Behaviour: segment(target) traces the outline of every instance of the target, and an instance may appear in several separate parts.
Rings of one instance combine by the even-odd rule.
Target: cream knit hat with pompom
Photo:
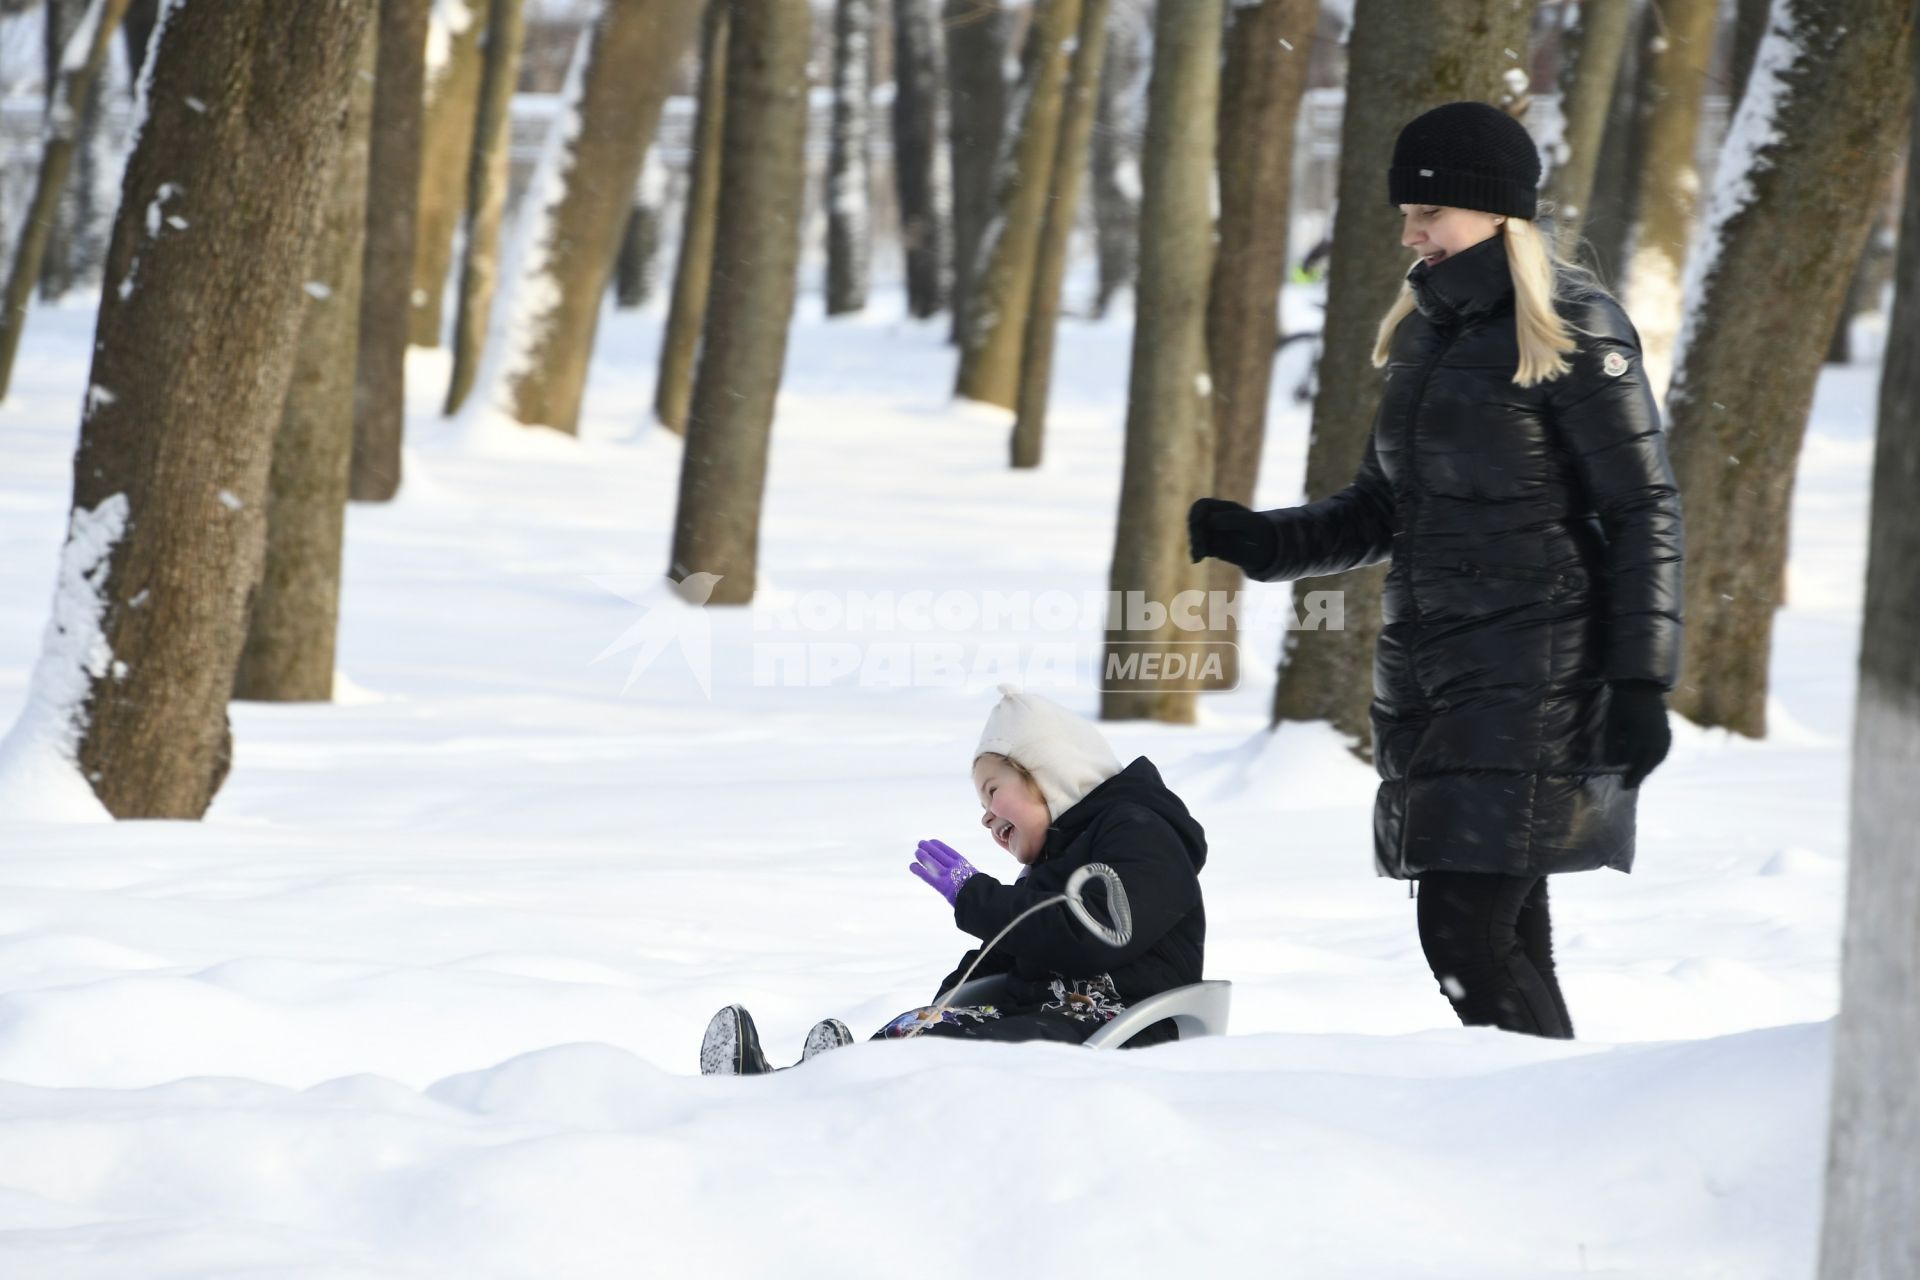
[[[1017,685],[1003,684],[998,687],[1002,697],[990,713],[973,759],[989,752],[1006,757],[1027,770],[1038,784],[1053,822],[1098,785],[1121,771],[1122,767],[1109,744],[1094,725],[1046,697],[1022,691]]]

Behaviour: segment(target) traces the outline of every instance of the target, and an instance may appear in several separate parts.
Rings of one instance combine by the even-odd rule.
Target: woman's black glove
[[[1278,536],[1272,524],[1261,515],[1238,503],[1218,498],[1201,498],[1194,502],[1189,512],[1190,553],[1194,564],[1210,556],[1233,563],[1248,573],[1258,572],[1272,563],[1278,552]]]
[[[1624,781],[1625,788],[1634,789],[1667,757],[1671,744],[1671,732],[1662,688],[1653,682],[1628,680],[1611,683],[1611,705],[1606,725],[1604,749],[1607,763],[1627,765]]]

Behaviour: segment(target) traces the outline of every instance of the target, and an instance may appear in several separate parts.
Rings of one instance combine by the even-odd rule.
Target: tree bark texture
[[[655,415],[660,424],[676,434],[685,434],[701,335],[705,324],[713,266],[726,102],[727,25],[729,0],[708,0],[701,36],[701,63],[696,121],[682,231],[667,325],[662,343],[656,387]]]
[[[517,287],[522,289],[504,372],[504,409],[518,422],[575,434],[603,297],[646,150],[652,142],[675,73],[696,32],[701,8],[687,0],[607,0],[595,23],[581,87],[576,133],[567,140],[560,193],[547,208],[529,210],[542,221]]]
[[[1013,125],[997,169],[994,206],[977,251],[979,266],[967,304],[955,390],[956,397],[1012,409],[1016,407],[1027,314],[1052,175],[1072,40],[1077,30],[1081,0],[1037,0],[1013,112]]]
[[[1038,249],[1021,365],[1016,418],[1011,441],[1011,464],[1017,468],[1036,468],[1041,461],[1058,320],[1069,247],[1086,170],[1101,68],[1106,50],[1105,29],[1111,0],[1083,0],[1080,25],[1068,80],[1043,227]]]
[[[669,577],[682,584],[694,574],[718,575],[709,599],[716,604],[746,604],[753,598],[769,439],[793,306],[804,193],[809,0],[731,0],[727,46],[727,92],[713,284],[687,430]]]
[[[1815,385],[1836,316],[1865,237],[1882,175],[1892,165],[1911,90],[1906,58],[1915,17],[1912,0],[1867,0],[1840,12],[1816,0],[1777,0],[1749,87],[1722,151],[1701,254],[1686,291],[1692,302],[1668,409],[1674,466],[1682,489],[1687,521],[1686,624],[1681,680],[1672,704],[1696,723],[1764,737],[1772,627],[1787,552],[1792,488]]]
[[[64,554],[63,584],[87,589],[64,599],[95,605],[60,615],[90,640],[77,654],[73,630],[60,631],[80,693],[73,703],[77,766],[115,817],[199,818],[229,769],[230,736],[225,715],[264,551],[270,457],[290,381],[315,230],[336,171],[358,48],[371,18],[371,0],[186,0],[167,9],[154,46],[149,113],[127,169],[97,326],[90,386],[74,468],[73,535]]]
[[[378,55],[369,157],[368,222],[364,252],[351,492],[355,500],[385,502],[396,496],[401,480],[405,408],[405,363],[410,317],[420,169],[424,55],[430,0],[379,0]]]
[[[370,26],[362,41],[341,150],[322,210],[299,305],[302,313],[291,379],[272,449],[263,568],[252,602],[234,686],[235,699],[266,701],[332,701],[344,533],[353,431],[352,401],[365,225],[368,144],[374,82],[375,38]]]
[[[1218,243],[1209,294],[1207,327],[1216,452],[1209,493],[1251,505],[1261,459],[1278,326],[1278,302],[1286,271],[1294,135],[1319,6],[1311,0],[1261,0],[1256,4],[1235,6],[1230,12],[1220,102]],[[1209,589],[1231,595],[1245,585],[1241,570],[1224,560],[1205,561]],[[1217,684],[1232,688],[1238,674],[1237,631],[1209,631],[1228,660]]]
[[[1157,626],[1137,626],[1126,614],[1109,620],[1102,681],[1102,719],[1147,719],[1186,724],[1194,719],[1198,681],[1126,677],[1128,657],[1196,653],[1190,642],[1205,635],[1179,631],[1171,618],[1176,595],[1205,585],[1206,575],[1189,560],[1186,536],[1187,508],[1210,484],[1212,473],[1212,405],[1207,373],[1206,319],[1213,244],[1210,180],[1216,157],[1221,43],[1225,9],[1222,0],[1190,0],[1157,6],[1144,157],[1141,243],[1120,508],[1108,590],[1162,606],[1170,615]]]

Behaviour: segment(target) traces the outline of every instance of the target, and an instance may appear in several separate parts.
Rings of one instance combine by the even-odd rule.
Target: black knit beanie
[[[1389,203],[1443,205],[1530,219],[1536,217],[1542,161],[1525,126],[1496,107],[1477,101],[1447,103],[1413,119],[1398,134],[1388,175]]]

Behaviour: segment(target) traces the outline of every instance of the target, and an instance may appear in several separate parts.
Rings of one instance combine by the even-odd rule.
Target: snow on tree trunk
[[[1047,200],[1029,302],[1011,450],[1012,467],[1036,468],[1041,462],[1063,281],[1088,158],[1100,73],[1106,51],[1105,28],[1111,0],[1083,0],[1051,175],[1052,189]]]
[[[575,434],[600,310],[637,179],[683,55],[692,43],[701,8],[684,0],[605,0],[592,26],[584,70],[561,119],[555,122],[559,154],[538,187],[530,187],[524,207],[529,237],[518,271],[503,359],[498,406],[518,423]]]
[[[953,341],[959,342],[964,331],[965,315],[979,269],[980,243],[993,209],[996,167],[1007,120],[1009,92],[1005,72],[1008,20],[1000,0],[944,0],[942,22],[946,35],[948,113],[953,191],[953,265],[952,269]]]
[[[1546,196],[1554,208],[1555,225],[1563,254],[1572,254],[1590,203],[1606,123],[1633,19],[1633,0],[1587,0],[1572,7],[1574,25],[1565,34],[1572,47],[1562,61],[1559,89],[1563,124],[1559,139],[1552,148]]]
[[[933,0],[894,0],[895,94],[892,111],[894,176],[899,209],[909,315],[920,318],[936,315],[947,302],[947,249],[950,191],[941,139],[941,49]]]
[[[1643,55],[1650,60],[1648,90],[1640,105],[1638,203],[1624,279],[1624,299],[1640,336],[1646,379],[1657,397],[1664,395],[1671,376],[1674,344],[1684,307],[1681,285],[1698,214],[1700,177],[1694,158],[1719,0],[1666,0],[1661,9],[1664,24]]]
[[[697,111],[681,240],[668,319],[660,353],[654,414],[661,425],[676,433],[685,433],[701,334],[705,324],[713,262],[726,100],[726,48],[729,0],[708,0],[701,38],[701,61]]]
[[[355,429],[350,487],[354,500],[385,502],[397,493],[401,480],[405,403],[405,360],[410,320],[421,156],[422,88],[430,0],[379,0],[378,52],[369,157],[369,178],[355,401]]]
[[[97,324],[92,368],[74,464],[73,517],[53,617],[20,729],[75,765],[114,817],[199,818],[230,767],[231,741],[225,713],[263,556],[270,455],[288,390],[318,214],[333,180],[356,53],[371,18],[370,0],[171,0],[160,19],[142,90],[143,122],[126,173]]]
[[[0,306],[0,400],[7,394],[35,283],[39,279],[77,147],[82,113],[129,0],[92,0],[65,45],[56,80],[50,85],[45,140],[34,192],[21,224],[22,230]]]
[[[837,0],[834,19],[833,109],[826,188],[828,227],[827,247],[826,314],[835,315],[861,311],[866,304],[871,250],[870,148],[874,11],[875,0]]]
[[[411,346],[439,347],[444,325],[444,301],[456,230],[462,218],[483,67],[484,0],[434,0],[426,45],[418,211],[409,330]]]
[[[467,173],[465,228],[453,344],[453,363],[445,413],[450,416],[460,409],[474,386],[490,324],[498,275],[500,232],[508,186],[510,101],[519,75],[524,43],[524,0],[489,0],[486,44]]]
[[[345,511],[347,505],[353,429],[353,388],[364,243],[368,145],[376,55],[372,25],[362,39],[341,152],[330,187],[324,193],[320,224],[298,305],[302,313],[292,374],[272,451],[263,568],[252,601],[234,687],[235,699],[270,701],[332,701]]]
[[[1310,0],[1263,0],[1233,8],[1227,33],[1220,108],[1218,248],[1209,293],[1208,340],[1216,442],[1210,494],[1250,505],[1261,459],[1278,322],[1278,303],[1286,268],[1294,134],[1319,7]],[[1228,562],[1212,558],[1204,563],[1209,589],[1231,595],[1244,587],[1242,570]],[[1217,685],[1231,688],[1238,680],[1237,631],[1208,631],[1226,659]]]
[[[1205,585],[1205,573],[1189,561],[1186,534],[1187,508],[1209,487],[1212,475],[1212,411],[1206,341],[1208,289],[1213,259],[1212,182],[1217,146],[1223,0],[1185,0],[1157,6],[1143,169],[1140,254],[1120,506],[1109,583],[1109,593],[1135,594],[1148,614],[1157,605],[1167,616],[1136,618],[1124,606],[1109,620],[1101,676],[1103,720],[1148,719],[1189,724],[1195,717],[1197,681],[1155,678],[1143,668],[1147,658],[1196,652],[1182,642],[1201,638],[1173,625],[1175,596]]]
[[[635,192],[616,259],[613,285],[617,306],[626,310],[641,307],[652,295],[655,284],[661,225],[664,219],[672,176],[657,146],[649,148]]]
[[[979,264],[961,333],[961,350],[955,389],[956,397],[1012,409],[1016,406],[1027,316],[1052,173],[1074,34],[1077,30],[1081,0],[1036,0],[1020,84],[1010,114],[1014,122],[998,163],[993,211],[976,251]]]
[[[713,604],[745,604],[753,599],[769,440],[794,301],[806,172],[807,66],[810,38],[809,0],[732,0],[728,22],[725,111],[712,289],[687,428],[669,576],[694,593],[710,585]],[[697,575],[717,575],[717,581],[688,582]]]
[[[1834,321],[1867,231],[1883,172],[1891,163],[1910,92],[1905,56],[1913,22],[1912,0],[1865,0],[1841,13],[1816,0],[1777,0],[1748,88],[1722,148],[1702,239],[1684,293],[1691,302],[1668,406],[1673,461],[1684,499],[1687,527],[1684,655],[1674,706],[1697,723],[1764,737],[1772,624],[1785,565],[1792,484],[1815,386]]]
[[[1137,106],[1143,97],[1139,84],[1144,62],[1145,37],[1142,16],[1129,6],[1118,8],[1109,28],[1090,154],[1092,203],[1095,221],[1098,281],[1093,309],[1095,317],[1104,317],[1114,295],[1134,281],[1138,246],[1139,154],[1140,121]]]
[[[1381,397],[1382,376],[1370,363],[1377,324],[1397,295],[1411,260],[1399,246],[1401,215],[1386,202],[1382,164],[1403,124],[1436,103],[1471,99],[1505,105],[1511,96],[1509,77],[1526,49],[1533,5],[1497,0],[1451,0],[1410,13],[1390,0],[1357,0],[1349,43],[1348,83],[1370,86],[1342,120],[1338,188],[1318,393],[1314,402],[1305,480],[1308,501],[1325,497],[1349,485],[1363,458]],[[1344,630],[1287,630],[1274,701],[1273,720],[1327,721],[1370,753],[1374,646],[1379,628],[1381,566],[1299,581],[1293,587],[1296,601],[1313,591],[1343,592]]]
[[[1913,1065],[1920,1055],[1920,859],[1914,856],[1914,834],[1920,824],[1920,667],[1912,660],[1915,637],[1920,634],[1920,505],[1914,502],[1920,473],[1920,360],[1887,360],[1881,381],[1853,757],[1847,909],[1843,949],[1841,1006],[1836,1033],[1819,1280],[1900,1280],[1920,1274],[1920,1104],[1913,1086]],[[1909,154],[1896,300],[1888,329],[1888,353],[1920,350],[1920,108],[1920,42],[1916,42],[1913,75],[1915,143]]]

